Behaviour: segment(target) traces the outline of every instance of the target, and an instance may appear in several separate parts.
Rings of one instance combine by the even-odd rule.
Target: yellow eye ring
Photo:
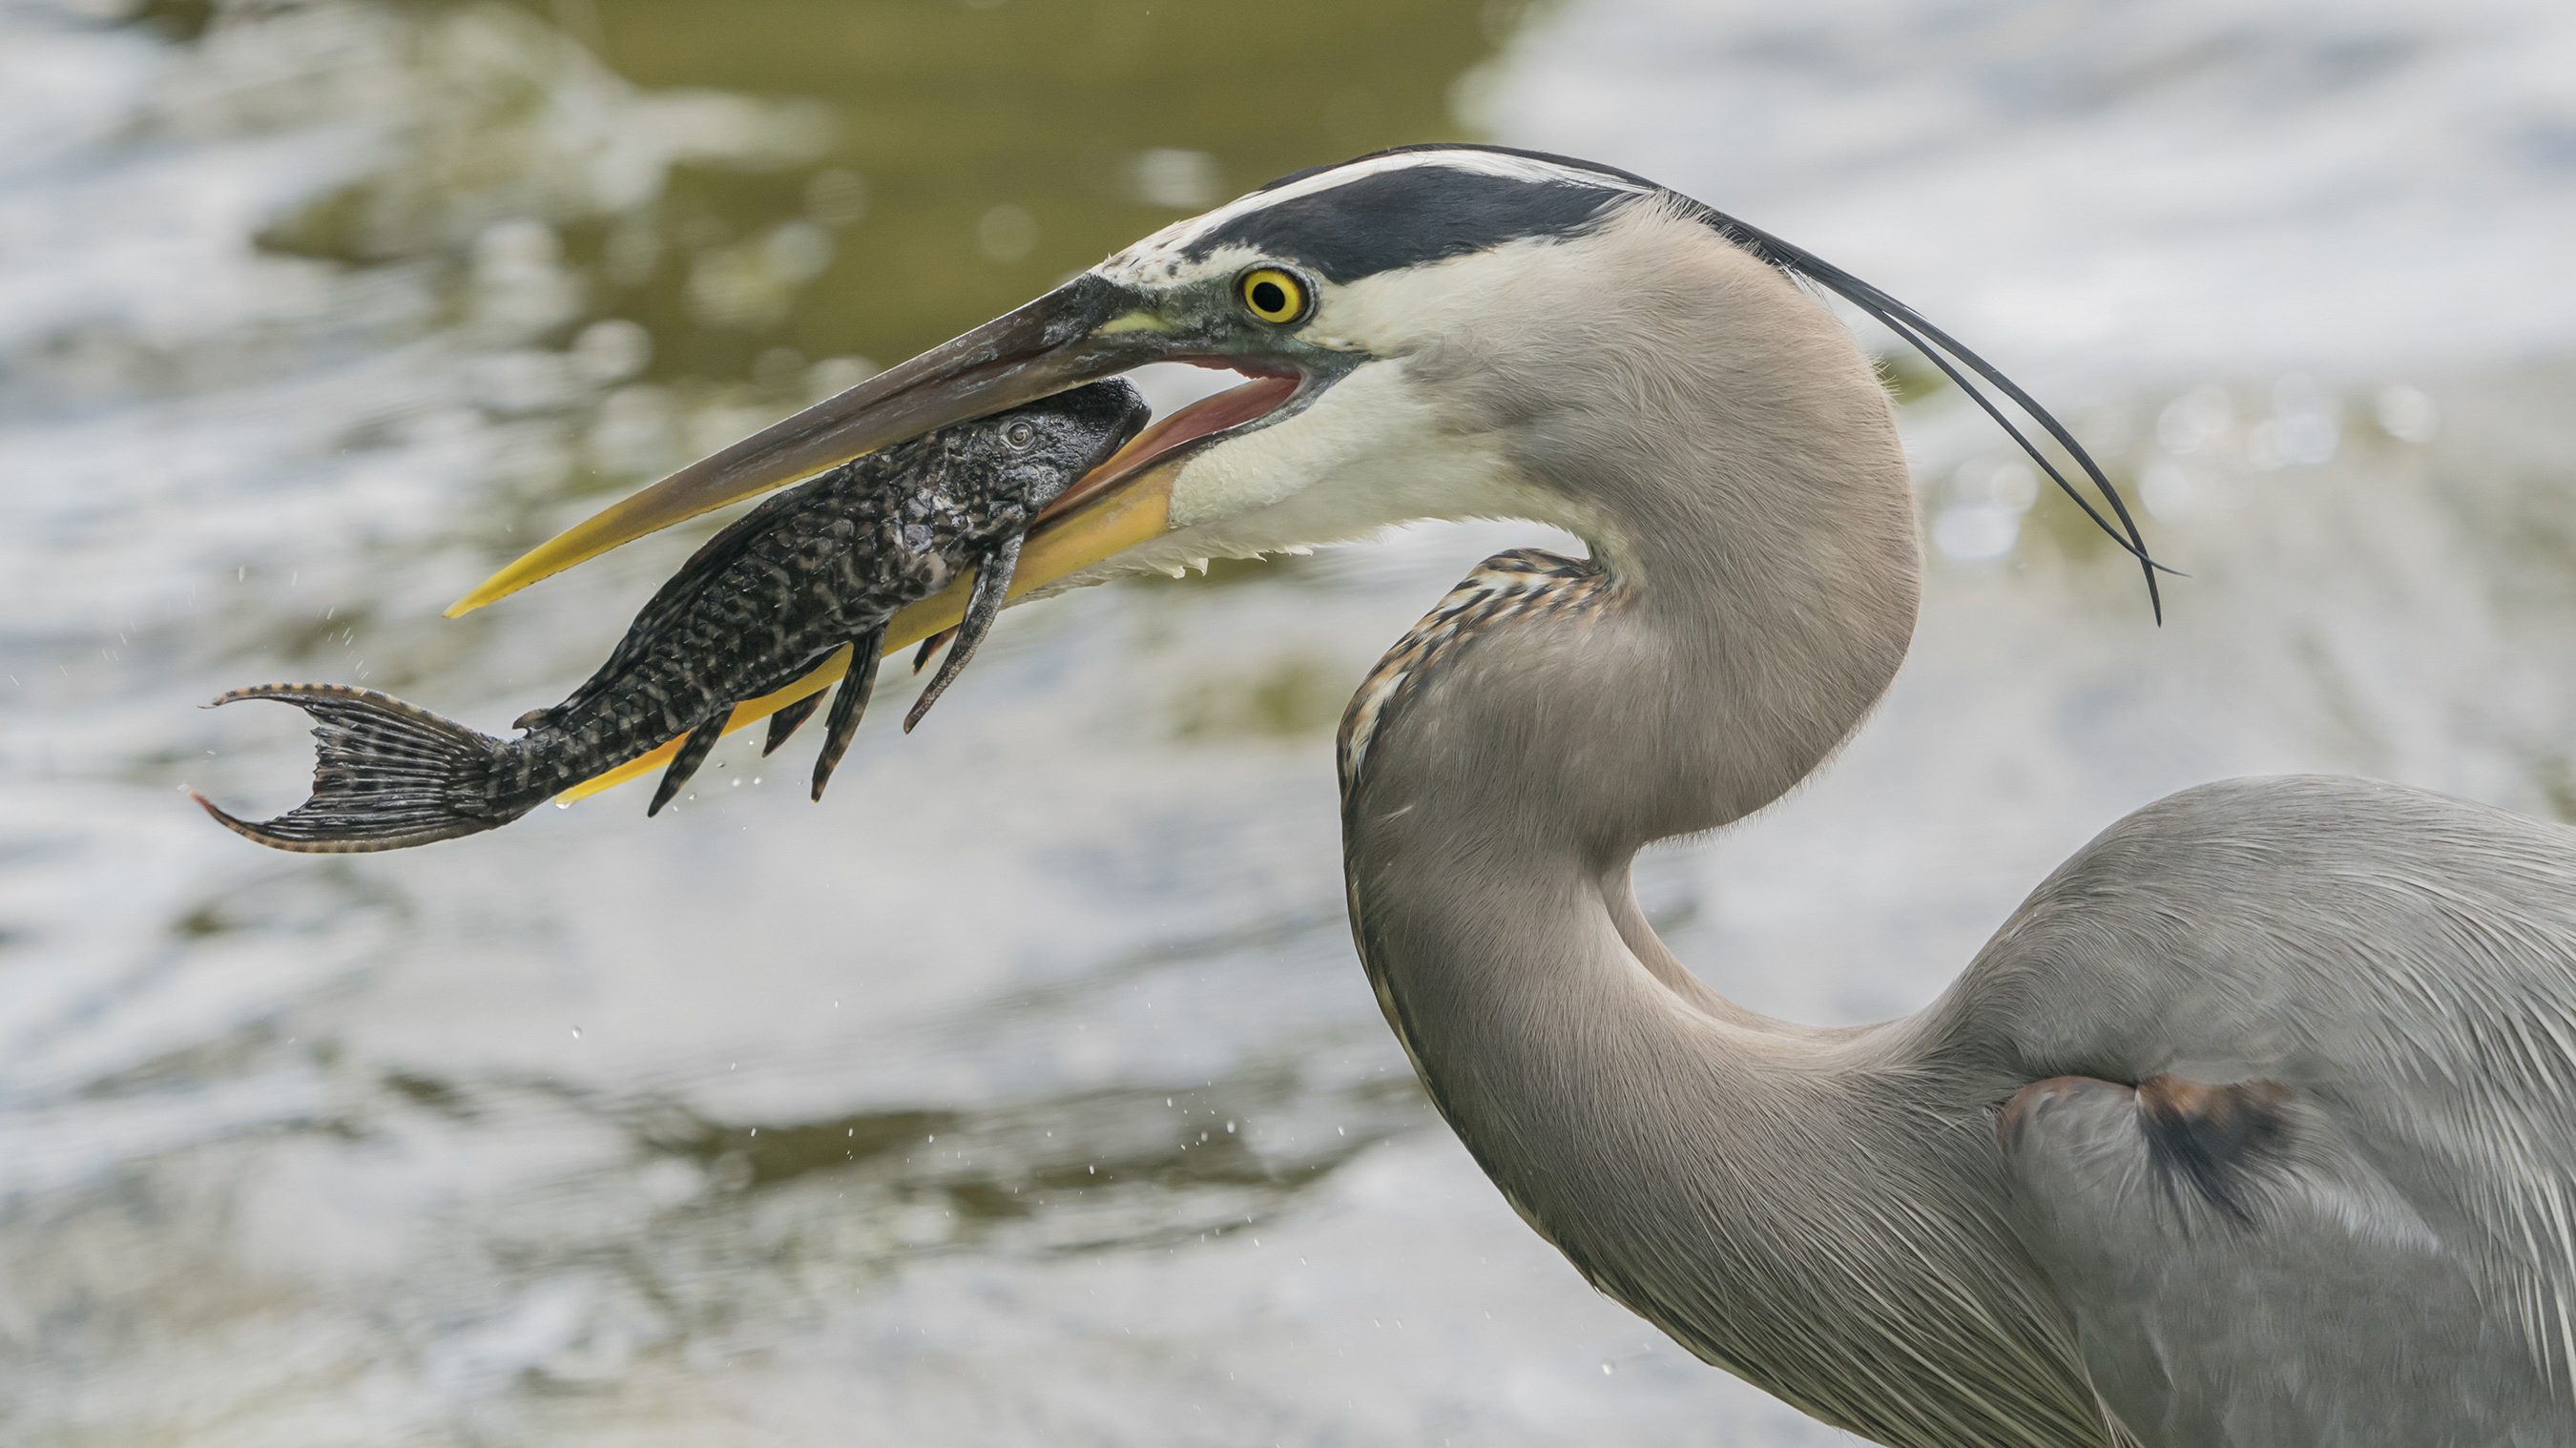
[[[1294,274],[1278,267],[1263,266],[1246,270],[1237,281],[1238,295],[1247,311],[1264,322],[1284,326],[1303,320],[1311,308],[1312,300],[1305,283]]]

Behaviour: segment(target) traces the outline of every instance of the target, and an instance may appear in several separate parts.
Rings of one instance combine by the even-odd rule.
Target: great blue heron
[[[1912,495],[1888,400],[1870,363],[1799,279],[1845,296],[1933,355],[1983,402],[1982,378],[2074,443],[2000,374],[1888,296],[1780,241],[1624,171],[1559,157],[1449,145],[1392,152],[1297,175],[1144,239],[1032,303],[687,469],[513,565],[470,604],[661,526],[903,438],[1153,360],[1230,367],[1254,380],[1165,419],[1067,496],[1031,540],[1020,578],[1034,586],[1350,538],[1405,519],[1511,516],[1562,526],[1591,545],[1587,560],[1516,551],[1487,561],[1381,661],[1349,708],[1340,743],[1349,911],[1368,978],[1433,1101],[1514,1207],[1594,1284],[1700,1355],[1830,1423],[1905,1448],[2550,1444],[2576,1442],[2576,832],[2388,784],[2319,777],[2227,781],[2164,799],[2116,823],[2038,887],[1943,996],[1909,1018],[1829,1030],[1768,1019],[1713,994],[1657,941],[1630,893],[1630,860],[1647,842],[1728,825],[1780,796],[1838,748],[1890,683],[1915,624],[1919,560]],[[918,606],[892,643],[944,627],[955,601]]]

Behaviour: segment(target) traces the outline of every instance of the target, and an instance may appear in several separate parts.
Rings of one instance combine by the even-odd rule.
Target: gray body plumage
[[[2011,1220],[2074,1320],[2094,1382],[2148,1444],[2556,1444],[2576,1440],[2570,1202],[2576,1159],[2576,831],[2404,788],[2345,777],[2230,780],[2171,797],[2126,818],[2066,864],[2021,907],[1926,1023],[2026,1072],[2082,1078],[2031,1100],[2004,1139],[2015,1186]],[[2233,1215],[2160,1162],[2129,1083],[2162,1073],[2215,1082],[2260,1080],[2278,1086],[2279,1138],[2237,1166],[2242,1212]]]
[[[1729,824],[1780,795],[1832,753],[1884,689],[1912,632],[1917,564],[1910,491],[1883,392],[1838,327],[1767,266],[1643,206],[1585,247],[1525,259],[1511,323],[1415,362],[1448,405],[1504,440],[1517,468],[1596,549],[1589,563],[1510,554],[1487,565],[1383,661],[1345,720],[1346,856],[1354,929],[1373,984],[1434,1100],[1516,1208],[1592,1281],[1699,1353],[1828,1421],[1905,1448],[2509,1444],[2576,1441],[2569,1197],[2576,1155],[2576,832],[2390,786],[2330,778],[2239,781],[2180,794],[2118,823],[2039,888],[1948,993],[1913,1018],[1829,1031],[1761,1018],[1710,993],[1653,939],[1627,889],[1628,860],[1648,841]],[[1579,330],[1600,368],[1566,368],[1560,339]],[[2190,1106],[2158,1117],[2140,1099],[2142,1082]]]

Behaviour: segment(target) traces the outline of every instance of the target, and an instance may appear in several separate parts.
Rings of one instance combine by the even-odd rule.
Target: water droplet
[[[990,208],[980,220],[977,230],[980,247],[990,260],[1006,263],[1018,261],[1029,254],[1038,241],[1038,228],[1034,217],[1025,207],[1006,203]]]
[[[2395,384],[2383,389],[2374,400],[2375,416],[2383,430],[2398,440],[2419,444],[2429,442],[2438,432],[2440,419],[2438,406],[2427,393],[2411,385]]]
[[[1606,1376],[1613,1375],[1615,1370],[1614,1366],[1611,1362],[1605,1361],[1600,1364],[1602,1373]]]
[[[582,1039],[583,1033],[582,1029],[577,1025],[570,1028],[571,1037],[576,1040]]]

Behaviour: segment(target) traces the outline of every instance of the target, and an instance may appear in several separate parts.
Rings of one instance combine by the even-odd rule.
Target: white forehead
[[[1369,178],[1412,169],[1437,169],[1535,182],[1561,182],[1644,194],[1652,188],[1614,174],[1540,157],[1466,147],[1395,152],[1369,156],[1241,196],[1210,211],[1175,222],[1116,253],[1091,270],[1106,279],[1132,285],[1167,286],[1214,274],[1228,274],[1256,256],[1248,249],[1234,244],[1193,256],[1203,238],[1244,217]]]

